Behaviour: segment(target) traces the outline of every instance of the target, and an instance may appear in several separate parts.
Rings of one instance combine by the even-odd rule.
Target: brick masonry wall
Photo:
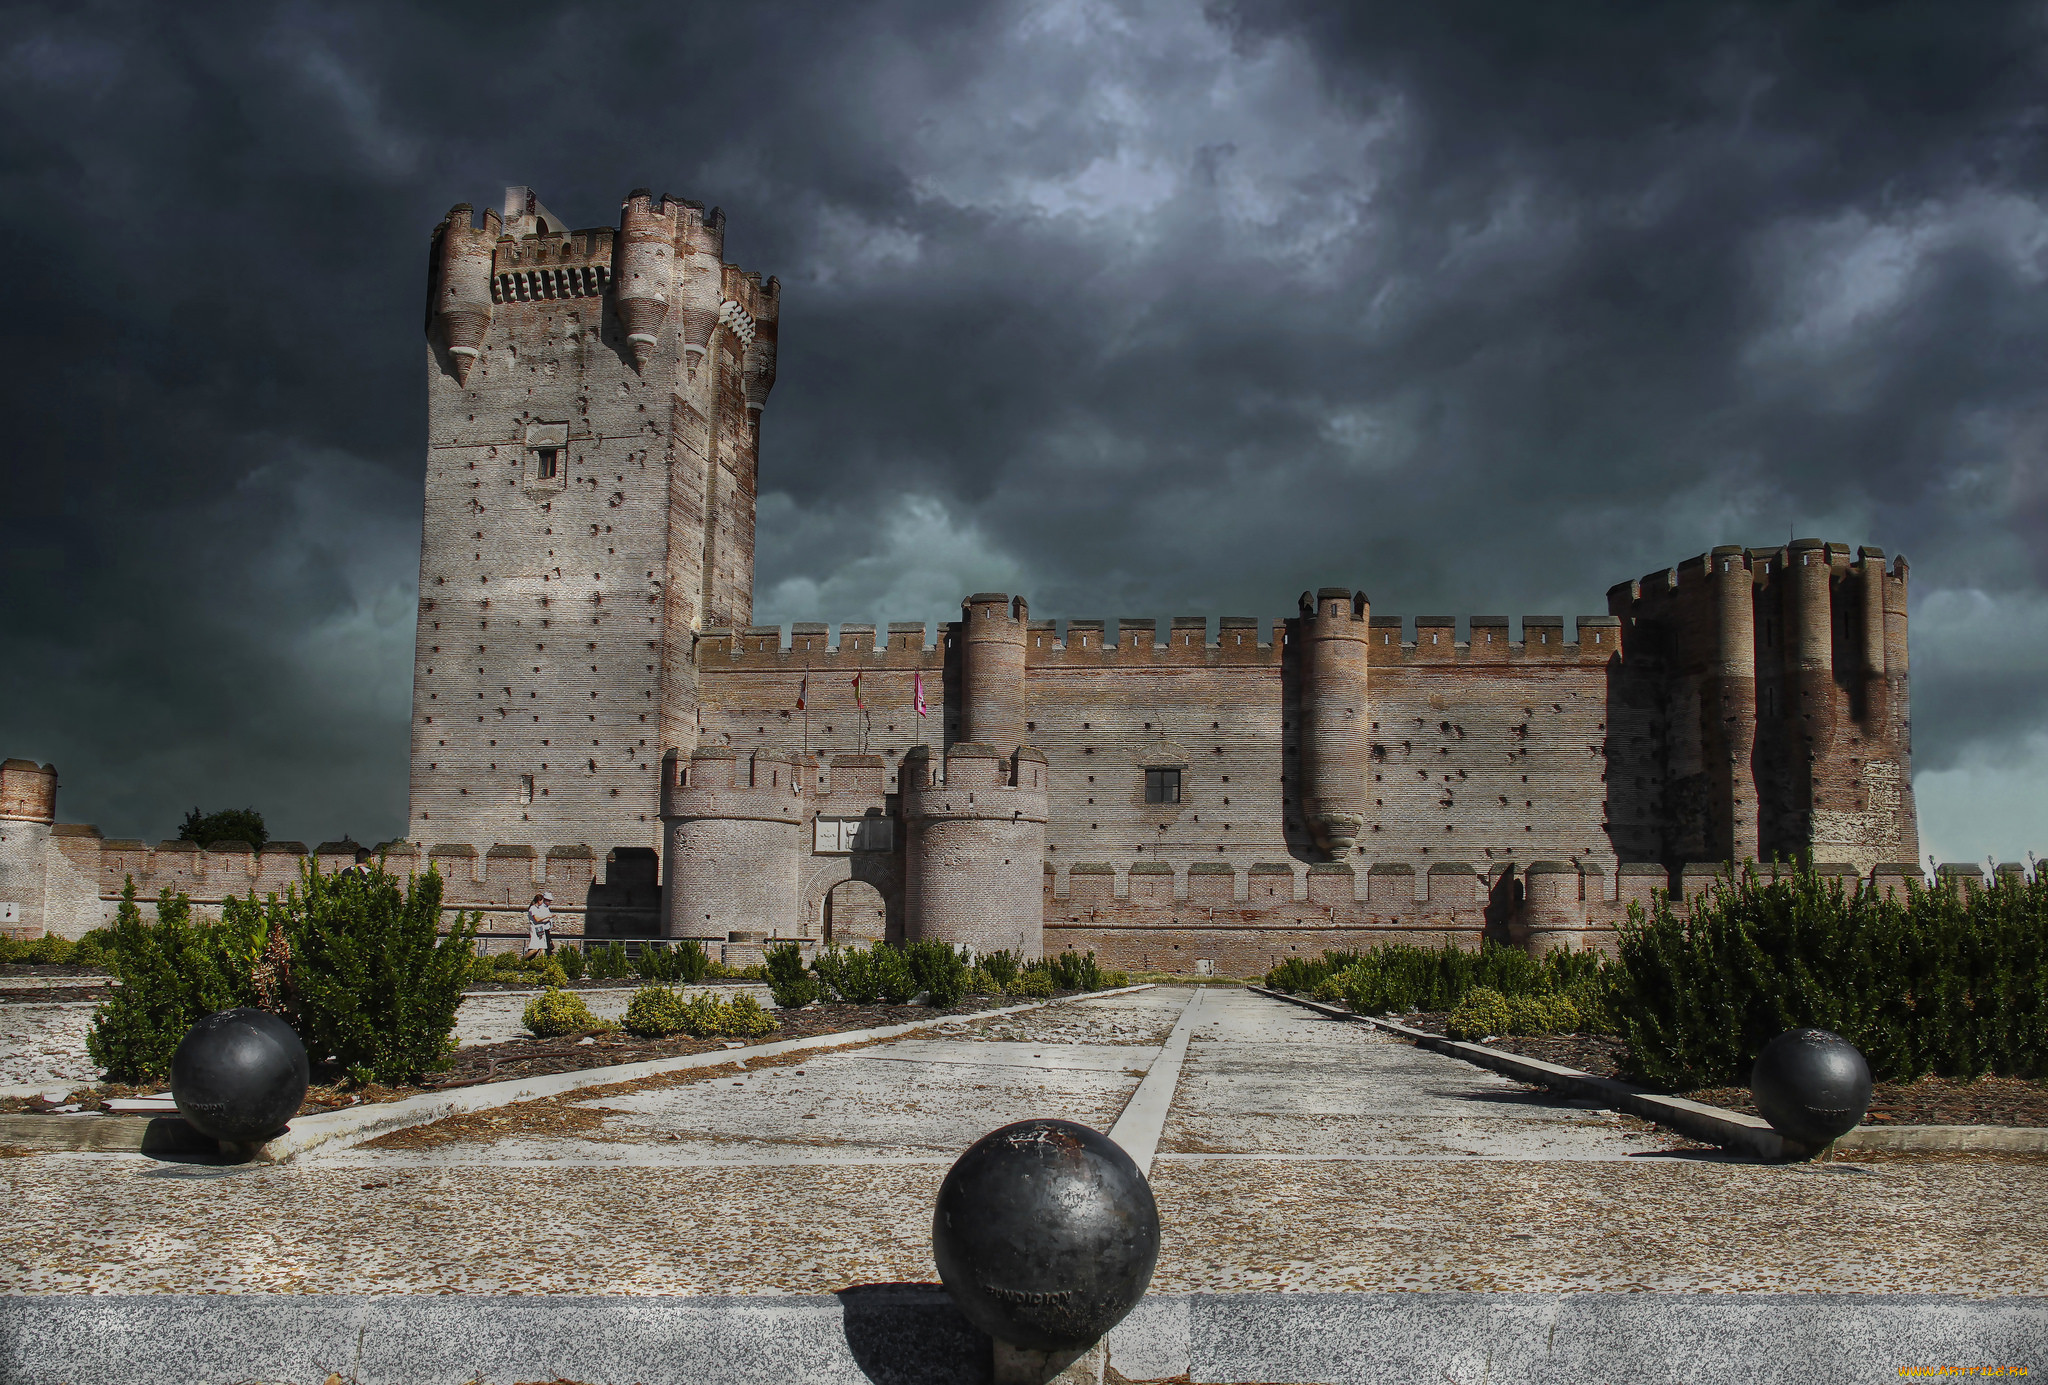
[[[597,849],[659,846],[656,776],[665,749],[693,746],[697,719],[693,638],[702,621],[750,617],[757,412],[748,409],[750,391],[766,397],[752,334],[774,315],[773,287],[720,262],[723,222],[684,202],[628,199],[627,216],[654,225],[664,283],[645,286],[673,301],[641,362],[604,287],[622,260],[611,228],[541,235],[514,220],[491,248],[488,313],[471,360],[449,354],[429,324],[428,454],[413,728],[410,836],[418,841],[585,843]],[[542,449],[555,449],[556,474],[544,475]],[[739,312],[718,316],[728,293]]]

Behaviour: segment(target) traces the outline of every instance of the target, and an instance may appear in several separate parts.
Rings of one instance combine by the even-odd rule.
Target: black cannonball
[[[1872,1078],[1863,1054],[1839,1035],[1821,1029],[1805,1028],[1786,1031],[1766,1045],[1752,1069],[1751,1090],[1758,1111],[1778,1133],[1790,1140],[1813,1147],[1824,1146],[1859,1125],[1872,1097]]]
[[[1028,1350],[1047,1351],[1087,1347],[1125,1317],[1144,1294],[1159,1256],[1160,1232],[1156,1205],[1146,1178],[1125,1151],[1094,1129],[1059,1119],[1034,1119],[1005,1126],[981,1138],[954,1163],[940,1190],[933,1222],[934,1255],[941,1278],[963,1315],[990,1336]]]
[[[176,1049],[171,1066],[171,1091],[178,1110],[190,1125],[214,1139],[237,1144],[256,1144],[280,1131],[302,1104],[310,1079],[308,1056],[295,1030],[276,1015],[250,1007],[212,1014],[193,1025]]]

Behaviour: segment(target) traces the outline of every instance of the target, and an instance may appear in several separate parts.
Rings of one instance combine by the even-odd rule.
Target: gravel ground
[[[852,1285],[931,1280],[931,1203],[954,1153],[977,1132],[1028,1111],[1109,1123],[1189,994],[1164,990],[1062,1006],[923,1037],[538,1103],[280,1167],[180,1165],[133,1156],[56,1154],[0,1160],[0,1282],[19,1292],[826,1293]],[[1722,1156],[1672,1155],[1672,1143],[1360,1027],[1227,991],[1204,995],[1153,1183],[1166,1227],[1156,1291],[1445,1289],[1937,1292],[1973,1296],[2037,1293],[2048,1277],[2048,1159],[1927,1158],[1768,1167]]]
[[[86,1053],[85,1042],[95,1009],[91,1003],[25,1003],[0,1005],[0,1087],[36,1085],[58,1086],[89,1083],[99,1074]]]

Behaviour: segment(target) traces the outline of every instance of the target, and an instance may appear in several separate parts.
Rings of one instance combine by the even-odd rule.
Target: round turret
[[[53,764],[38,766],[33,760],[10,758],[0,764],[0,819],[48,824],[55,822],[57,773]]]
[[[1367,698],[1370,609],[1367,595],[1339,588],[1322,588],[1312,598],[1305,592],[1300,600],[1299,649],[1303,821],[1318,844],[1334,860],[1350,855],[1364,826],[1369,793],[1371,740]]]
[[[1025,708],[1024,674],[1028,608],[1021,595],[1013,601],[1007,594],[983,593],[966,598],[962,606],[961,687],[959,734],[960,741],[992,746],[1005,753],[1024,742]]]
[[[1587,919],[1581,869],[1565,862],[1538,861],[1530,863],[1523,872],[1524,894],[1521,909],[1511,929],[1511,937],[1536,958],[1555,950],[1572,950],[1582,945]]]
[[[482,229],[471,226],[472,206],[457,203],[437,230],[434,261],[432,321],[457,382],[464,385],[476,362],[494,313],[491,289],[495,250],[502,222],[496,211],[486,211]]]
[[[723,939],[735,931],[787,936],[801,931],[800,884],[803,826],[810,812],[809,775],[800,757],[762,751],[743,758],[729,747],[715,746],[693,750],[686,759],[673,750],[663,760],[662,813],[664,824],[663,936]]]
[[[622,205],[621,231],[616,240],[613,276],[615,310],[638,369],[643,369],[656,346],[667,316],[675,277],[676,204],[666,197],[657,206],[650,191],[638,188]]]
[[[1006,949],[1032,960],[1043,955],[1043,868],[1048,798],[1047,764],[1043,752],[1024,746],[1007,755],[990,745],[960,742],[947,749],[942,779],[932,754],[922,746],[905,755],[901,772],[903,810],[908,832],[905,890],[907,938],[968,945],[980,953]]]

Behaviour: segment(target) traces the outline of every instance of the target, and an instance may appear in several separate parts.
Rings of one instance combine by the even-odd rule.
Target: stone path
[[[991,1128],[1032,1115],[1057,1115],[1114,1128],[1184,1014],[1188,1048],[1170,1106],[1161,1106],[1152,1178],[1166,1224],[1156,1292],[1399,1289],[1755,1289],[2020,1294],[2048,1281],[2048,1246],[2036,1210],[2048,1203],[2048,1167],[2037,1161],[1933,1161],[1776,1167],[1672,1153],[1611,1115],[1561,1104],[1449,1058],[1241,990],[1163,988],[996,1019],[928,1037],[705,1070],[465,1117],[284,1166],[235,1169],[157,1163],[139,1156],[66,1154],[0,1160],[0,1282],[17,1291],[413,1293],[827,1293],[852,1285],[932,1280],[928,1220],[939,1180],[961,1148]]]

